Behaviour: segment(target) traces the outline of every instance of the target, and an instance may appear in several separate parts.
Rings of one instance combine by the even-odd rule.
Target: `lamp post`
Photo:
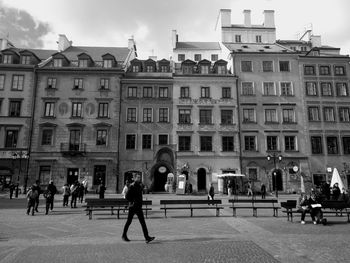
[[[26,151],[16,151],[12,153],[12,157],[14,161],[17,159],[19,159],[19,168],[17,178],[16,188],[15,193],[15,197],[18,198],[19,186],[19,182],[22,170],[22,159],[26,159],[30,157],[29,156]],[[27,178],[26,178],[24,187],[25,187],[24,191],[26,191],[26,184]]]
[[[271,154],[273,155],[268,155],[267,158],[268,161],[273,160],[274,166],[273,176],[275,189],[274,189],[276,193],[276,198],[278,198],[278,194],[277,181],[277,172],[276,174],[277,165],[276,160],[278,160],[278,162],[282,161],[282,155],[278,155],[275,153]]]

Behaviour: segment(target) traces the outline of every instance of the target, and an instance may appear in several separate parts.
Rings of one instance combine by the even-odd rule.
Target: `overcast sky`
[[[243,9],[251,9],[252,24],[263,24],[263,10],[268,9],[275,10],[275,20],[277,32],[277,39],[297,39],[297,35],[312,24],[313,34],[322,36],[322,44],[341,48],[341,54],[350,54],[350,0],[211,0],[68,0],[0,0],[0,37],[8,35],[10,40],[18,47],[57,49],[58,34],[66,34],[69,40],[73,40],[73,45],[90,46],[127,46],[127,39],[133,36],[137,45],[139,57],[146,58],[153,54],[160,58],[168,58],[172,51],[171,46],[171,30],[176,29],[179,35],[179,41],[216,41],[214,28],[220,8],[232,9],[231,23],[236,24],[243,24]]]

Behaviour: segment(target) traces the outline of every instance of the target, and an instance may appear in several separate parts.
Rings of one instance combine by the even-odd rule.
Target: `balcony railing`
[[[67,143],[61,143],[61,151],[63,154],[74,155],[84,155],[86,151],[86,144],[82,143],[77,144]]]

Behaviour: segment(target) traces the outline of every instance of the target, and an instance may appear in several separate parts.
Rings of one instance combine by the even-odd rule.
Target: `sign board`
[[[176,194],[185,194],[185,191],[186,179],[185,175],[179,175],[178,178],[177,185]]]

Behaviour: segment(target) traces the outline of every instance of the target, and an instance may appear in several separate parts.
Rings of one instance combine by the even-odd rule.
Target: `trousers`
[[[128,212],[128,217],[124,227],[123,234],[123,236],[127,236],[127,232],[129,227],[132,222],[134,215],[136,214],[138,218],[142,228],[145,239],[148,239],[149,237],[148,230],[145,221],[144,215],[142,209],[142,207],[134,206],[133,207],[129,207]]]

